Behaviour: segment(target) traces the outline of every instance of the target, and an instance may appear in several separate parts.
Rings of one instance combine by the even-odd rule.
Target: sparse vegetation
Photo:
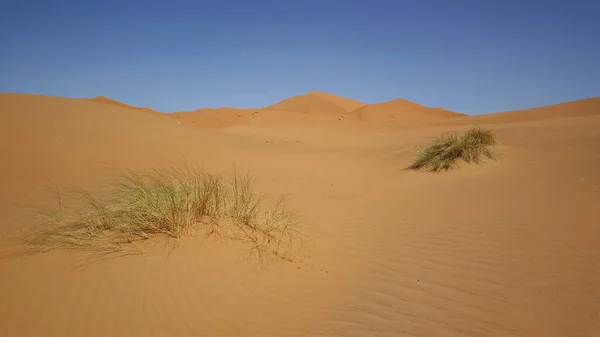
[[[471,128],[461,135],[453,134],[436,137],[429,146],[420,151],[415,161],[409,168],[415,170],[426,170],[436,172],[453,168],[458,165],[459,160],[469,163],[475,163],[479,164],[483,162],[484,158],[493,159],[497,159],[497,153],[491,148],[496,145],[496,138],[491,130],[478,128]]]
[[[260,255],[272,254],[291,261],[299,233],[295,214],[286,208],[285,198],[281,197],[271,208],[265,205],[262,197],[254,192],[254,178],[234,172],[231,177],[225,178],[217,174],[205,172],[195,168],[180,169],[169,168],[152,170],[146,173],[137,173],[130,170],[119,172],[104,192],[91,193],[84,191],[75,191],[76,201],[67,203],[59,190],[55,191],[57,208],[44,212],[44,223],[37,229],[26,234],[23,238],[30,246],[43,250],[71,248],[83,248],[106,251],[122,251],[127,244],[161,235],[172,238],[179,238],[194,231],[201,231],[208,235],[216,235],[249,243],[253,252]]]

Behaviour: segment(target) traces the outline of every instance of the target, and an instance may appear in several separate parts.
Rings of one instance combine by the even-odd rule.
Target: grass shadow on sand
[[[189,235],[201,234],[207,236],[243,242],[249,246],[248,255],[264,262],[271,258],[293,262],[303,244],[297,213],[287,208],[286,197],[281,197],[273,204],[267,205],[263,197],[255,192],[255,180],[248,174],[241,174],[234,170],[233,174],[226,177],[187,165],[183,168],[167,167],[140,173],[129,170],[117,170],[105,187],[96,191],[73,190],[67,193],[54,189],[55,208],[43,208],[39,213],[42,220],[40,226],[19,234],[19,239],[24,242],[28,252],[41,252],[54,250],[71,249],[93,251],[103,258],[113,254],[120,255],[134,253],[137,244],[155,237],[162,237],[175,241]]]
[[[500,155],[491,148],[497,144],[496,137],[491,130],[478,128],[472,128],[461,134],[452,134],[435,137],[429,146],[419,152],[416,159],[407,169],[414,170],[423,170],[433,172],[445,171],[455,168],[461,162],[481,164],[485,158],[495,160]]]

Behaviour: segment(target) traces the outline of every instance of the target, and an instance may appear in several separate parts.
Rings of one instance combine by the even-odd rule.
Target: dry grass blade
[[[63,248],[86,248],[105,251],[121,251],[126,244],[148,239],[156,235],[163,235],[173,238],[178,238],[195,230],[203,230],[207,235],[218,234],[250,243],[253,250],[259,251],[260,255],[269,254],[289,256],[299,235],[295,214],[286,208],[285,198],[281,198],[274,206],[268,207],[254,191],[254,179],[249,175],[241,175],[236,172],[228,179],[213,173],[204,172],[195,168],[186,167],[182,169],[172,168],[156,169],[146,173],[139,173],[128,170],[119,173],[108,185],[108,193],[75,192],[77,196],[72,203],[66,203],[62,193],[56,188],[57,209],[45,212],[45,221],[39,228],[26,234],[23,239],[28,245],[44,250]]]
[[[493,159],[497,159],[497,154],[491,149],[497,143],[494,135],[491,130],[476,128],[471,128],[461,135],[451,134],[449,135],[436,137],[429,146],[422,150],[418,155],[416,161],[408,168],[415,170],[426,170],[436,172],[450,169],[456,167],[461,160],[468,163],[482,163],[484,158]]]

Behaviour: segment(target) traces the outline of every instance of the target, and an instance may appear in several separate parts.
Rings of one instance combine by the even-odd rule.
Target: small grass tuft
[[[128,244],[162,235],[171,238],[179,238],[194,231],[202,231],[207,235],[217,235],[250,243],[254,252],[261,255],[269,253],[291,261],[295,242],[299,235],[295,213],[287,209],[284,197],[280,198],[273,206],[268,206],[263,202],[263,198],[254,192],[254,179],[249,175],[242,175],[235,171],[230,178],[187,167],[183,169],[169,168],[155,169],[145,173],[139,173],[129,170],[118,172],[114,180],[109,183],[106,190],[93,193],[86,191],[75,191],[75,201],[68,203],[57,187],[55,194],[57,208],[43,212],[43,224],[33,231],[26,234],[23,239],[28,245],[43,250],[83,248],[112,252],[121,251]]]
[[[497,159],[497,154],[493,151],[492,147],[496,145],[496,138],[491,130],[478,128],[471,128],[461,135],[453,134],[436,137],[429,146],[420,151],[415,162],[408,168],[414,170],[425,170],[435,172],[446,170],[456,167],[461,160],[468,163],[474,163],[478,164],[482,163],[484,158],[493,159]]]

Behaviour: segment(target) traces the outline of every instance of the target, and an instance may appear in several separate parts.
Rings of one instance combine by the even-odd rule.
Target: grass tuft
[[[142,173],[126,170],[117,174],[104,191],[93,193],[86,191],[75,191],[75,202],[68,203],[58,188],[54,189],[57,208],[43,212],[43,225],[23,237],[26,243],[41,250],[84,248],[111,252],[124,250],[125,245],[159,236],[178,238],[199,230],[208,235],[214,234],[252,244],[252,251],[260,255],[271,254],[292,261],[295,242],[299,235],[295,213],[287,209],[285,197],[281,197],[274,205],[268,206],[263,202],[263,198],[254,192],[254,179],[249,175],[242,175],[235,171],[230,178],[192,168],[177,169],[171,167]]]
[[[459,161],[463,161],[467,163],[474,163],[478,164],[482,163],[484,158],[493,159],[497,159],[497,154],[491,148],[497,144],[496,138],[491,130],[478,128],[471,128],[461,135],[453,134],[437,137],[431,142],[429,146],[420,151],[415,162],[408,168],[414,170],[425,170],[435,172],[444,170],[448,170],[457,166]]]

